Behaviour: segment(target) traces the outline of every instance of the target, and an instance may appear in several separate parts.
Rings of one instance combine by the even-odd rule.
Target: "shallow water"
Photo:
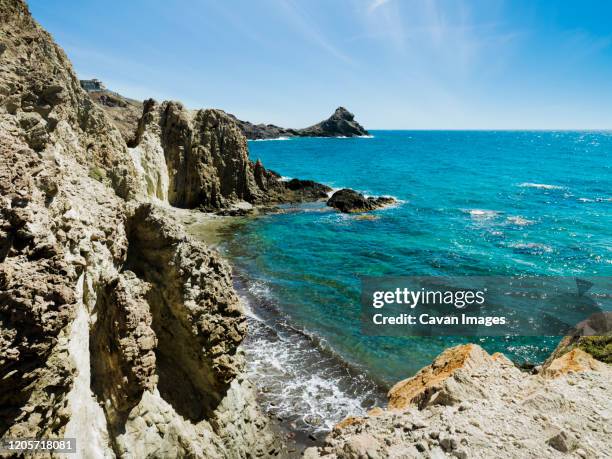
[[[339,214],[319,203],[300,206],[296,211],[261,217],[230,227],[224,249],[242,277],[241,285],[254,316],[275,312],[266,318],[268,328],[251,318],[253,333],[247,344],[251,373],[263,375],[259,385],[288,387],[268,398],[288,401],[283,409],[293,410],[296,421],[314,430],[342,419],[347,412],[360,413],[380,398],[381,389],[415,373],[446,347],[469,339],[451,338],[393,338],[361,336],[359,318],[359,276],[406,275],[514,275],[518,274],[612,276],[612,134],[605,132],[537,132],[379,131],[370,139],[293,139],[281,142],[249,142],[252,159],[261,158],[265,165],[284,176],[313,179],[334,187],[351,187],[369,195],[392,195],[401,201],[397,206],[371,213],[372,218]],[[556,346],[557,338],[478,338],[488,351],[501,351],[517,361],[539,363]],[[301,331],[284,340],[279,338],[285,331],[283,323]],[[275,361],[291,370],[274,374]],[[367,384],[354,379],[357,373],[367,376]],[[309,422],[309,416],[326,420]]]

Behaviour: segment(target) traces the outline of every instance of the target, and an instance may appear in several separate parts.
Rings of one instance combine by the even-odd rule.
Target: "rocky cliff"
[[[289,129],[270,124],[254,124],[247,121],[243,121],[238,119],[232,115],[230,115],[237,123],[245,136],[249,139],[269,139],[283,137],[348,137],[365,136],[369,135],[368,131],[363,128],[354,118],[353,114],[343,107],[338,107],[335,111],[328,119],[309,127],[301,129]]]
[[[213,210],[228,208],[241,201],[253,204],[269,204],[283,202],[326,199],[331,188],[311,181],[284,182],[277,173],[267,170],[259,161],[253,162],[249,159],[247,143],[235,121],[223,111],[211,109],[193,111],[185,109],[179,102],[164,102],[159,104],[153,100],[147,100],[137,129],[133,146],[130,150],[138,174],[146,184],[148,195],[156,197],[177,207]]]
[[[233,289],[229,267],[214,251],[187,236],[164,207],[150,202],[154,198],[190,205],[220,206],[234,199],[273,200],[261,187],[286,188],[273,174],[243,158],[244,138],[214,110],[188,114],[174,103],[151,106],[137,145],[129,148],[118,129],[81,88],[64,53],[32,19],[24,1],[0,0],[0,436],[4,438],[77,437],[80,457],[268,457],[280,454],[281,447],[266,418],[259,410],[251,383],[242,376],[243,358],[239,346],[247,330],[241,305]],[[182,195],[178,183],[192,188]],[[194,198],[200,185],[207,191]],[[184,167],[194,167],[192,178]]]
[[[470,344],[448,349],[413,377],[398,383],[389,391],[387,409],[374,408],[365,418],[349,417],[337,425],[327,438],[325,446],[306,450],[305,458],[417,458],[421,457],[440,458],[508,458],[607,457],[612,424],[609,395],[612,388],[612,369],[580,349],[576,348],[549,363],[535,375],[522,372],[510,361],[501,354],[490,355],[477,345]]]
[[[237,125],[244,136],[249,140],[270,139],[285,137],[351,137],[368,136],[369,132],[356,121],[353,114],[343,107],[338,107],[330,117],[323,121],[307,128],[299,129],[284,128],[271,124],[254,124],[248,121],[241,120],[231,114],[226,114]],[[129,146],[134,142],[134,137],[139,121],[143,106],[141,102],[127,98],[117,93],[104,89],[90,91],[91,97],[107,114],[113,123],[120,131]],[[225,113],[218,109],[217,113]]]
[[[143,111],[143,102],[124,97],[115,92],[104,89],[96,91],[88,91],[90,98],[100,106],[110,119],[112,124],[117,127],[128,146],[132,146],[135,141],[136,130]],[[83,80],[81,80],[81,86],[83,86]]]

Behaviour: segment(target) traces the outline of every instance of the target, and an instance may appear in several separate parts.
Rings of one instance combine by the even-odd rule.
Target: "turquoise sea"
[[[317,180],[335,188],[350,187],[369,195],[390,195],[399,199],[399,205],[372,213],[373,219],[337,213],[321,203],[285,207],[284,212],[245,220],[230,227],[223,249],[236,268],[236,283],[251,311],[251,335],[246,345],[250,371],[255,375],[269,409],[307,432],[321,433],[349,413],[358,414],[384,401],[384,392],[396,381],[411,376],[445,348],[468,338],[393,338],[361,336],[359,317],[360,276],[413,276],[514,275],[518,274],[612,276],[612,132],[589,132],[373,131],[373,138],[308,138],[249,142],[250,155],[283,176]],[[516,361],[537,364],[556,346],[557,338],[477,338],[488,351],[501,351]]]

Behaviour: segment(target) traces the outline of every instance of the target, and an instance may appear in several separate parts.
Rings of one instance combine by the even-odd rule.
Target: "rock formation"
[[[0,436],[4,438],[78,437],[78,457],[195,457],[208,458],[271,457],[283,452],[266,416],[259,411],[252,384],[243,375],[243,357],[239,347],[246,331],[244,315],[232,284],[229,266],[214,251],[187,236],[165,208],[147,201],[156,196],[191,204],[198,179],[207,192],[200,204],[215,206],[244,197],[265,200],[256,180],[283,195],[286,186],[270,172],[233,154],[245,145],[237,128],[215,111],[201,111],[192,116],[169,102],[149,117],[166,116],[163,122],[150,128],[164,134],[155,138],[147,125],[137,147],[129,148],[116,127],[80,86],[64,53],[33,20],[23,0],[0,0]],[[194,169],[192,177],[173,173],[186,161]],[[184,194],[168,185],[182,179],[190,189]],[[214,178],[204,177],[200,168],[209,168]],[[166,165],[164,146],[171,161]]]
[[[246,137],[251,140],[256,139],[270,139],[282,137],[352,137],[365,136],[369,135],[368,131],[363,128],[354,118],[353,114],[343,107],[338,107],[335,111],[328,119],[309,127],[301,129],[290,129],[284,128],[271,124],[253,124],[247,121],[242,121],[231,115],[235,120]]]
[[[284,128],[271,124],[256,124],[246,121],[240,120],[231,114],[227,114],[238,126],[244,136],[249,140],[272,139],[286,137],[351,137],[368,136],[369,132],[355,120],[353,114],[343,107],[338,107],[328,119],[309,127],[301,129]],[[88,89],[92,99],[103,108],[129,145],[133,144],[135,134],[143,107],[143,103],[123,96],[117,93],[103,88],[98,90],[99,80],[82,80],[82,86]],[[92,89],[91,81],[96,81],[95,89]],[[226,113],[219,110],[215,110],[220,113]]]
[[[105,90],[88,91],[92,100],[101,106],[113,124],[117,127],[128,146],[132,146],[135,141],[136,130],[143,111],[143,103],[139,101],[121,96],[120,94],[104,89]],[[81,84],[83,87],[83,82],[81,79]]]
[[[265,169],[261,162],[250,162],[246,140],[232,118],[222,111],[213,109],[190,111],[177,102],[164,102],[159,104],[152,100],[144,102],[144,111],[137,130],[133,146],[130,150],[139,174],[147,184],[147,193],[177,207],[213,210],[228,208],[238,202],[243,201],[253,204],[270,204],[274,203],[326,199],[330,188],[312,181],[293,180],[285,183],[278,174]]]
[[[390,205],[396,202],[394,198],[390,197],[366,197],[362,194],[350,189],[342,189],[337,191],[331,196],[327,202],[327,205],[336,209],[344,213],[353,213],[370,211]]]
[[[603,457],[607,455],[612,424],[609,397],[612,386],[612,369],[578,348],[555,360],[537,375],[522,372],[500,353],[490,355],[477,345],[470,344],[448,349],[413,377],[398,383],[389,391],[388,409],[374,408],[365,418],[350,417],[339,423],[328,436],[323,447],[306,449],[305,458],[401,458],[438,457],[475,458],[508,457],[557,458],[569,453],[573,457]]]

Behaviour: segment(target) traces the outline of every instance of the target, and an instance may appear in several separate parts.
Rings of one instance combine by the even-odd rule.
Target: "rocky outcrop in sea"
[[[327,200],[327,205],[336,209],[344,213],[356,213],[374,210],[394,204],[397,201],[391,197],[366,197],[362,194],[354,190],[345,188],[337,191]]]
[[[236,121],[243,133],[249,140],[283,138],[284,137],[352,137],[367,136],[370,134],[355,119],[353,114],[343,107],[338,107],[335,111],[328,119],[309,127],[301,129],[289,129],[270,124],[254,124],[247,121],[242,121],[231,115]]]

